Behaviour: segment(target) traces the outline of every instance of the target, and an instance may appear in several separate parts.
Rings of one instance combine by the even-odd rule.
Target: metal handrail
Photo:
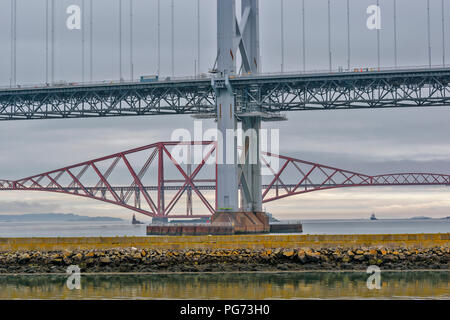
[[[318,69],[303,71],[275,72],[267,72],[255,74],[251,74],[232,75],[231,78],[236,79],[244,79],[250,77],[278,76],[295,75],[310,75],[350,73],[378,72],[389,71],[406,71],[410,70],[414,71],[425,70],[435,70],[450,68],[450,64],[442,65],[424,66],[386,67],[379,68],[373,67],[356,67],[349,69],[343,68],[328,70],[322,69]],[[124,85],[149,83],[135,79],[131,80],[109,80],[86,82],[69,82],[71,81],[56,82],[53,84],[38,83],[34,84],[10,86],[0,86],[0,89],[4,91],[22,89],[34,89],[57,88],[80,87],[98,85]],[[201,74],[196,76],[164,77],[160,77],[160,80],[150,83],[161,83],[179,81],[211,80],[215,76],[208,74]]]

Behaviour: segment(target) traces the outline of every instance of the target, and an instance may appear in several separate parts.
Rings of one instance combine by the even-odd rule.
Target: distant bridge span
[[[122,152],[17,180],[0,180],[0,191],[41,191],[68,194],[98,200],[117,205],[151,217],[184,218],[208,217],[216,211],[214,195],[206,195],[216,190],[215,161],[216,143],[208,141],[201,142],[162,142]],[[264,152],[261,159],[267,173],[264,177],[267,181],[263,185],[262,200],[266,203],[292,196],[315,191],[346,187],[381,186],[450,186],[450,175],[429,173],[406,173],[377,175],[373,176],[284,156]],[[181,149],[195,152],[195,148],[201,148],[203,156],[196,164],[185,164],[180,162],[176,155]],[[196,208],[201,214],[193,214],[193,199],[198,199],[197,203],[202,208]],[[183,195],[186,199],[186,207],[181,208],[184,212],[180,212],[180,205]]]

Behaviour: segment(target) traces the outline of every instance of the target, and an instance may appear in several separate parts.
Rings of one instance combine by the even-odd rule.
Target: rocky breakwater
[[[0,252],[0,273],[65,273],[68,266],[77,264],[83,272],[218,272],[241,271],[275,271],[280,270],[287,271],[310,270],[364,270],[370,265],[377,265],[386,270],[439,269],[450,270],[450,247],[439,247],[415,249],[407,248],[337,248],[311,249],[307,248],[291,249],[263,249],[259,250],[245,249],[236,249],[230,250],[216,249],[159,250],[130,248],[124,249],[90,250],[56,251],[28,251]]]

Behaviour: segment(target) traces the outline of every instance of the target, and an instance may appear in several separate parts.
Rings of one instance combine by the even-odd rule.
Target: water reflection
[[[369,290],[366,285],[367,274],[358,272],[332,273],[309,272],[305,273],[269,273],[227,274],[185,274],[125,275],[82,275],[81,282],[82,290],[69,290],[66,285],[67,277],[62,275],[34,275],[0,276],[0,299],[166,299],[322,299],[335,298],[340,299],[371,298],[425,298],[450,299],[449,287],[450,277],[450,272],[433,272],[382,272],[382,286],[380,290]]]

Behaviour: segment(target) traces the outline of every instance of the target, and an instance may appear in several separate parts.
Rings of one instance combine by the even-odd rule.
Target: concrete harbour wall
[[[439,246],[448,247],[450,243],[450,233],[443,234],[399,234],[333,235],[245,235],[223,236],[161,236],[139,237],[88,237],[66,238],[0,238],[0,252],[34,250],[44,251],[61,250],[82,250],[124,248],[148,248],[161,250],[174,249],[254,249],[281,248],[306,248],[343,247],[351,248],[362,247],[393,247],[416,248],[427,248]]]

